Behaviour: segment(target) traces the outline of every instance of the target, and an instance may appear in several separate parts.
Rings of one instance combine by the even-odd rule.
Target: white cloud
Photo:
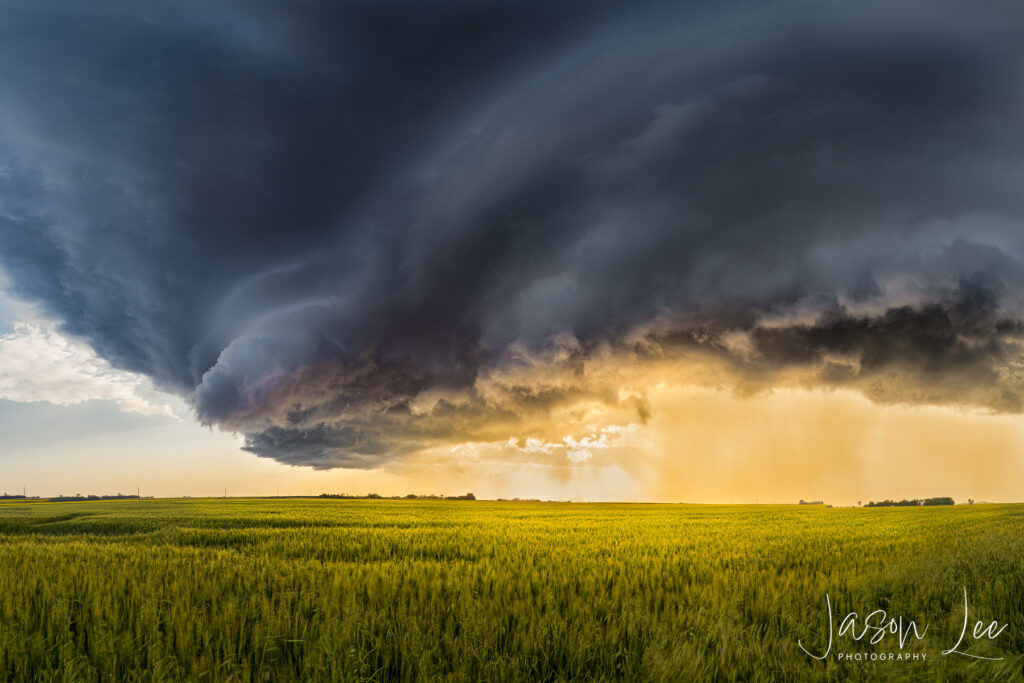
[[[147,415],[162,415],[177,417],[144,376],[116,369],[100,357],[86,344],[62,335],[52,323],[14,322],[12,333],[0,335],[0,398],[17,402],[47,402],[59,405],[69,405],[91,400],[113,400],[122,410]]]

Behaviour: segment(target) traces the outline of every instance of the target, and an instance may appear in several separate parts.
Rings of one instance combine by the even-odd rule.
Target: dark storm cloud
[[[543,387],[506,379],[517,366],[510,343],[551,354],[568,374],[596,348],[627,349],[619,340],[660,320],[672,325],[646,340],[697,339],[755,381],[793,367],[813,369],[821,384],[854,386],[877,400],[965,403],[1018,411],[1016,336],[1024,303],[1024,139],[1021,134],[1024,13],[1013,3],[802,3],[391,2],[6,4],[0,29],[0,260],[17,294],[40,301],[116,366],[148,374],[164,387],[191,397],[201,420],[246,434],[252,451],[298,465],[365,467],[433,443],[501,437],[568,400],[619,402],[614,391],[579,381]],[[747,358],[719,339],[745,338]],[[578,348],[550,341],[567,331]]]
[[[838,303],[824,310],[815,320],[805,323],[761,324],[748,328],[662,329],[624,346],[641,357],[696,353],[707,359],[721,361],[737,378],[737,387],[750,393],[781,384],[854,388],[879,403],[928,404],[963,404],[983,407],[996,412],[1020,412],[1024,406],[1024,323],[999,311],[999,295],[977,282],[963,282],[948,298],[916,305],[895,306],[876,313],[855,313]]]

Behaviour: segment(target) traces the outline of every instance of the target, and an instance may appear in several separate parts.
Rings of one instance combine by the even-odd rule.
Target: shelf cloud
[[[728,387],[743,395],[788,386],[852,389],[880,404],[963,405],[1009,414],[1024,409],[1024,183],[1023,8],[1012,2],[831,3],[446,2],[170,3],[15,4],[0,29],[0,259],[12,294],[38,303],[108,363],[191,400],[199,421],[245,435],[248,451],[298,466],[370,468],[427,448],[473,442],[565,445],[581,463],[604,435],[651,419],[645,388],[661,382]]]

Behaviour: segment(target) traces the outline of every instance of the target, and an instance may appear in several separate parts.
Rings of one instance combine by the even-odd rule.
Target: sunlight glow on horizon
[[[1018,455],[1024,446],[1024,419],[950,407],[879,406],[852,392],[783,388],[744,398],[723,389],[659,386],[649,392],[653,413],[649,423],[622,430],[600,448],[589,447],[590,458],[574,459],[541,443],[473,443],[427,451],[368,470],[319,470],[285,465],[241,451],[237,436],[191,424],[150,416],[121,416],[128,426],[21,449],[0,451],[5,464],[1,489],[13,494],[26,485],[31,496],[132,493],[162,497],[197,496],[263,496],[331,493],[401,495],[409,493],[455,495],[471,491],[479,498],[534,498],[556,500],[721,503],[792,503],[802,498],[840,505],[890,498],[914,498],[950,495],[958,501],[1015,502],[1024,480],[1024,468]],[[38,410],[71,416],[75,406],[34,407]],[[92,419],[86,409],[79,407],[80,419]]]

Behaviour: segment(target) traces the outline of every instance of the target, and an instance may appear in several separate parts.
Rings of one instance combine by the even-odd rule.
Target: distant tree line
[[[341,493],[334,494],[330,493],[321,493],[319,498],[358,500],[390,500],[413,499],[442,500],[476,500],[475,495],[471,493],[455,496],[446,496],[433,494],[427,495],[408,494],[404,496],[392,496],[388,497],[373,493],[362,495],[356,495]]]
[[[114,495],[98,495],[90,494],[85,496],[78,494],[71,496],[63,496],[51,497],[46,500],[53,502],[93,501],[104,500],[112,500],[139,499],[140,497],[134,494],[128,495],[119,493]]]
[[[904,499],[899,501],[887,500],[877,502],[871,501],[867,503],[864,507],[880,507],[903,506],[919,506],[942,505],[955,505],[954,499],[950,497],[934,497],[936,498],[918,499]]]
[[[798,505],[822,505],[825,503],[821,500],[811,501],[807,501],[800,499]]]

